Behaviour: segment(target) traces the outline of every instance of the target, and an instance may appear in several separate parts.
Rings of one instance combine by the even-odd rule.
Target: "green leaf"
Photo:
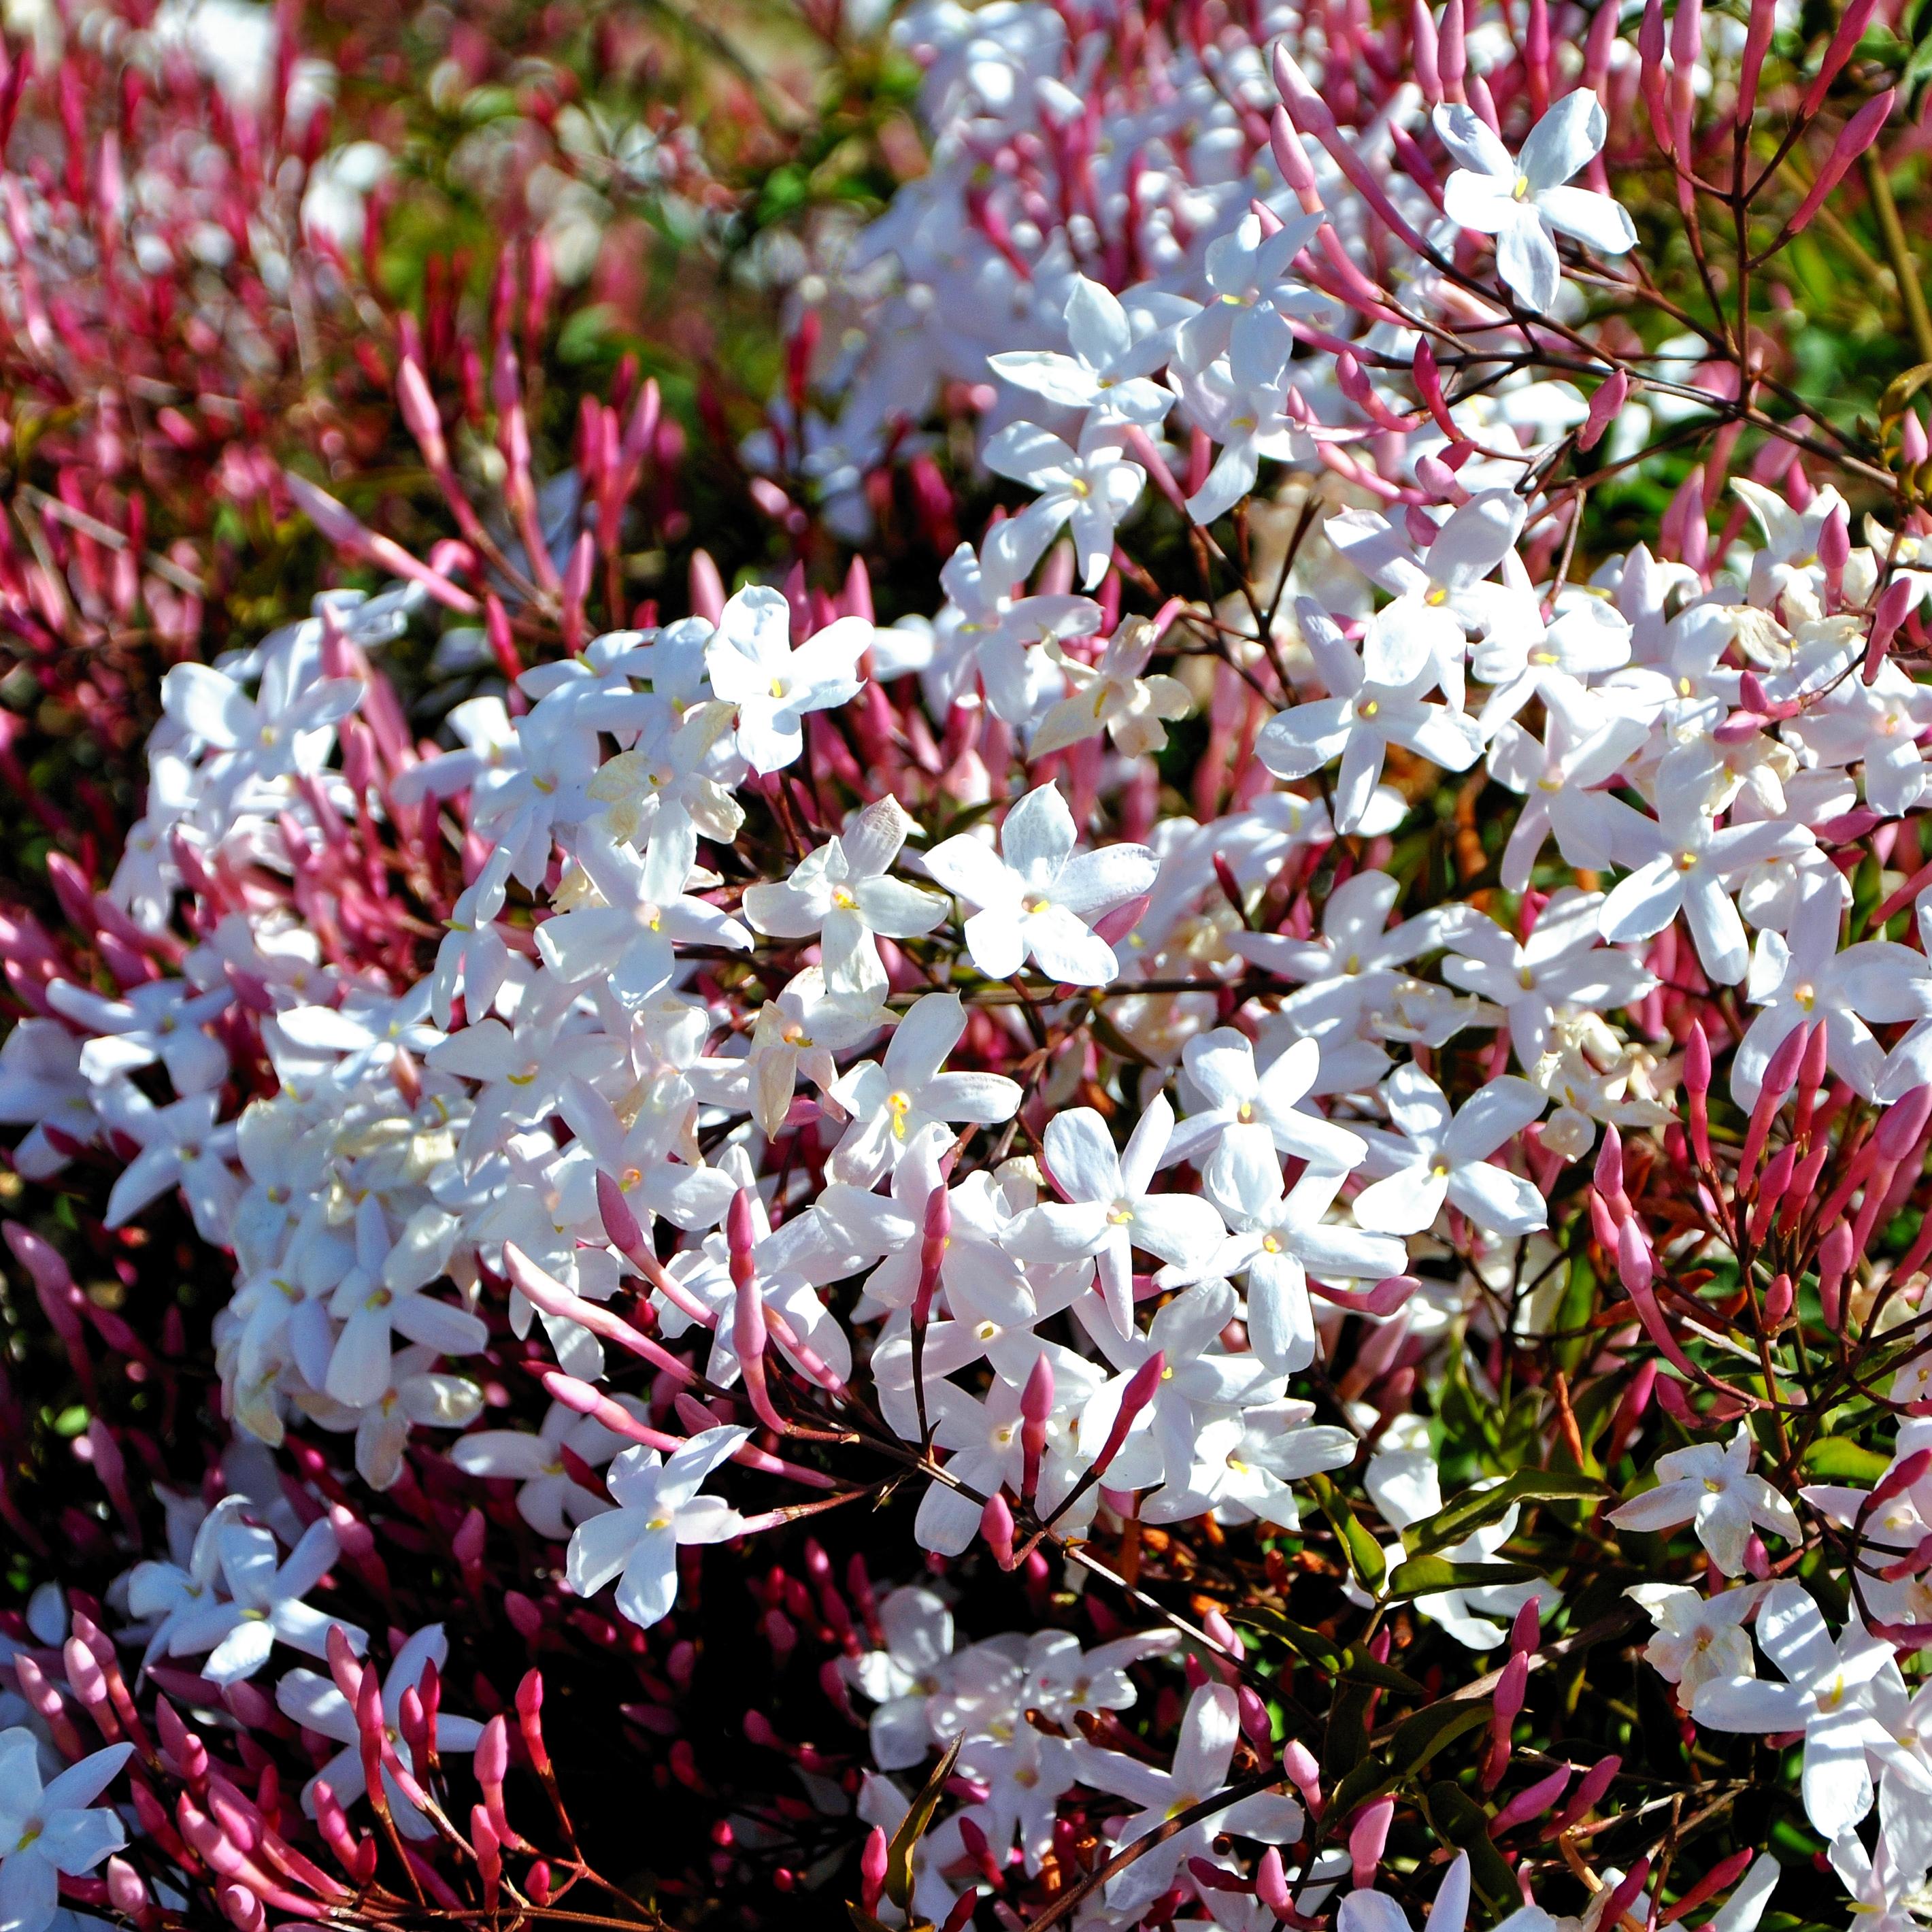
[[[1375,1758],[1369,1756],[1357,1765],[1333,1788],[1326,1801],[1326,1807],[1336,1818],[1346,1818],[1360,1807],[1372,1802],[1394,1789],[1400,1780]]]
[[[1881,418],[1886,420],[1900,416],[1917,392],[1932,380],[1932,362],[1914,366],[1893,380],[1882,394],[1878,406]]]
[[[1403,1530],[1402,1541],[1412,1556],[1426,1554],[1464,1540],[1475,1530],[1500,1519],[1513,1505],[1529,1501],[1590,1499],[1604,1495],[1607,1486],[1598,1480],[1564,1470],[1522,1469],[1492,1488],[1464,1495],[1432,1516]]]
[[[1303,1659],[1341,1680],[1415,1697],[1424,1694],[1423,1685],[1396,1667],[1379,1660],[1358,1646],[1340,1646],[1319,1632],[1292,1622],[1271,1605],[1257,1605],[1226,1612],[1233,1622],[1264,1631],[1280,1640]]]
[[[903,1912],[910,1909],[914,1880],[911,1859],[918,1840],[928,1828],[948,1779],[952,1774],[964,1741],[962,1737],[954,1741],[905,1814],[890,1842],[885,1879],[885,1892]]]
[[[1382,1752],[1354,1757],[1338,1781],[1333,1780],[1332,1772],[1349,1758],[1344,1738],[1336,1736],[1337,1718],[1331,1714],[1329,1748],[1324,1754],[1324,1771],[1332,1779],[1327,1809],[1336,1817],[1343,1817],[1390,1792],[1422,1770],[1437,1753],[1456,1738],[1490,1723],[1494,1706],[1487,1700],[1465,1700],[1440,1702],[1403,1720],[1394,1730]],[[1358,1708],[1353,1690],[1346,1713],[1338,1700],[1342,1725],[1352,1727]]]
[[[1843,1438],[1833,1437],[1816,1440],[1807,1448],[1802,1459],[1806,1469],[1814,1474],[1833,1480],[1875,1484],[1890,1466],[1889,1459],[1883,1454]]]
[[[1350,1646],[1344,1652],[1344,1681],[1364,1683],[1373,1687],[1412,1696],[1426,1695],[1421,1684],[1393,1666],[1378,1660],[1359,1647]]]
[[[1387,1574],[1387,1564],[1381,1546],[1355,1515],[1352,1508],[1324,1476],[1316,1475],[1309,1480],[1319,1507],[1340,1538],[1356,1579],[1372,1594],[1379,1593]]]
[[[1436,1753],[1460,1735],[1490,1723],[1494,1708],[1490,1700],[1462,1700],[1440,1702],[1413,1714],[1397,1726],[1387,1747],[1387,1760],[1400,1778],[1408,1778],[1424,1767]]]
[[[1332,1702],[1324,1729],[1322,1756],[1324,1785],[1334,1786],[1369,1760],[1369,1718],[1375,1691],[1369,1684],[1344,1682]]]
[[[1597,1305],[1598,1285],[1595,1274],[1586,1259],[1579,1257],[1572,1262],[1564,1293],[1552,1324],[1565,1339],[1556,1343],[1556,1352],[1560,1364],[1574,1380],[1578,1369],[1600,1341],[1588,1326]]]
[[[1509,1562],[1455,1562],[1436,1555],[1414,1556],[1396,1566],[1388,1582],[1391,1597],[1410,1597],[1539,1580],[1542,1574],[1533,1566]]]
[[[1348,1653],[1320,1633],[1293,1622],[1270,1605],[1257,1605],[1246,1608],[1230,1608],[1227,1612],[1232,1622],[1265,1630],[1280,1639],[1300,1657],[1334,1674],[1340,1674],[1344,1668]]]
[[[1445,1844],[1468,1852],[1471,1861],[1471,1876],[1476,1889],[1492,1907],[1520,1904],[1521,1894],[1513,1870],[1496,1848],[1490,1836],[1490,1816],[1456,1785],[1444,1781],[1430,1786],[1424,1804],[1432,1829]]]

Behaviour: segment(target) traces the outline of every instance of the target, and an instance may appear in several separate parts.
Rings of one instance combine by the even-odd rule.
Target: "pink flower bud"
[[[1251,1686],[1242,1683],[1236,1686],[1238,1714],[1243,1734],[1262,1754],[1264,1762],[1273,1756],[1273,1724],[1266,1702]]]
[[[1853,1262],[1854,1249],[1852,1232],[1848,1223],[1839,1220],[1826,1232],[1818,1246],[1819,1288],[1823,1318],[1827,1328],[1835,1331],[1839,1326],[1842,1306],[1841,1288]]]
[[[1151,901],[1151,895],[1141,894],[1112,908],[1094,922],[1094,934],[1110,945],[1117,944],[1132,931],[1144,916]]]
[[[1777,0],[1751,0],[1745,46],[1741,62],[1736,113],[1739,123],[1748,123],[1754,108],[1763,62],[1776,28]]]
[[[980,1532],[1001,1570],[1010,1570],[1014,1564],[1013,1539],[1014,1524],[1011,1510],[1002,1492],[996,1492],[988,1498],[981,1512]]]
[[[1134,1420],[1152,1399],[1166,1370],[1165,1352],[1156,1350],[1134,1372],[1123,1393],[1115,1418],[1093,1467],[1096,1473],[1104,1472],[1122,1447]]]
[[[1348,1842],[1354,1886],[1358,1889],[1372,1887],[1386,1843],[1394,1813],[1394,1799],[1384,1798],[1362,1808],[1351,1831]]]
[[[755,1279],[754,1252],[757,1239],[754,1216],[755,1196],[751,1190],[741,1187],[734,1196],[726,1216],[726,1231],[731,1277],[735,1286],[741,1290]]]
[[[1256,1895],[1258,1900],[1279,1918],[1286,1918],[1293,1906],[1280,1850],[1274,1846],[1266,1846],[1257,1865],[1255,1880]]]
[[[367,1793],[380,1815],[387,1809],[382,1778],[386,1724],[380,1683],[374,1670],[364,1672],[356,1702],[355,1716]]]
[[[1540,1835],[1546,1840],[1586,1816],[1610,1788],[1621,1767],[1621,1756],[1613,1754],[1600,1760],[1586,1772],[1563,1810]]]
[[[1875,605],[1864,661],[1862,676],[1867,685],[1874,682],[1893,637],[1911,609],[1916,595],[1911,578],[1903,575],[1894,578],[1880,593]]]
[[[352,555],[363,555],[368,552],[370,533],[352,513],[329,494],[292,472],[284,472],[283,480],[296,506],[328,542]]]
[[[1558,1768],[1509,1800],[1492,1820],[1490,1829],[1492,1838],[1542,1815],[1559,1800],[1569,1784],[1573,1773],[1568,1766]]]
[[[914,1327],[923,1328],[929,1318],[931,1307],[940,1285],[944,1259],[950,1238],[951,1206],[950,1192],[943,1178],[928,1194],[925,1206],[920,1258],[920,1274],[910,1315]]]
[[[1712,1060],[1709,1045],[1701,1022],[1694,1020],[1684,1044],[1684,1078],[1687,1086],[1693,1093],[1700,1095],[1708,1093],[1712,1078]]]
[[[1658,1922],[1660,1926],[1672,1924],[1721,1892],[1725,1891],[1742,1876],[1759,1854],[1755,1846],[1748,1846],[1720,1861],[1660,1914]]]
[[[398,406],[406,427],[417,441],[430,469],[441,474],[451,467],[440,419],[423,372],[412,358],[405,356],[398,368],[396,385]]]
[[[634,1258],[645,1246],[645,1232],[631,1209],[617,1180],[600,1170],[596,1176],[596,1193],[602,1223],[613,1245],[628,1258]]]
[[[526,1672],[518,1684],[514,1700],[520,1734],[530,1765],[538,1777],[548,1780],[553,1772],[543,1734],[541,1717],[544,1695],[544,1682],[540,1672],[532,1670]]]
[[[1036,1358],[1022,1394],[1023,1476],[1022,1494],[1029,1501],[1036,1495],[1054,1396],[1054,1371],[1048,1358],[1043,1353]]]
[[[1462,0],[1447,0],[1438,32],[1437,70],[1446,99],[1458,102],[1464,98],[1463,79],[1468,68],[1465,29],[1465,10]]]
[[[235,1882],[222,1885],[218,1890],[218,1900],[225,1917],[241,1932],[261,1932],[266,1922],[262,1902],[248,1887]]]
[[[1169,503],[1184,516],[1186,513],[1186,496],[1164,456],[1141,425],[1124,425],[1120,432],[1126,452],[1142,467]]]
[[[1901,1459],[1883,1478],[1871,1492],[1862,1512],[1877,1508],[1918,1484],[1932,1467],[1932,1450],[1920,1449]]]
[[[1649,1875],[1650,1860],[1647,1856],[1639,1859],[1624,1879],[1612,1889],[1598,1923],[1615,1927],[1624,1913],[1642,1894]]]
[[[716,564],[706,551],[700,549],[694,552],[689,567],[689,598],[694,614],[715,626],[722,618],[726,599],[724,587]]]
[[[868,1834],[861,1854],[861,1903],[866,1912],[875,1916],[884,1892],[890,1850],[886,1836],[882,1828],[874,1826]]]
[[[1312,213],[1305,197],[1318,192],[1316,176],[1286,108],[1276,107],[1270,119],[1270,146],[1288,187],[1304,199],[1304,210]]]
[[[358,1840],[349,1825],[344,1809],[326,1780],[318,1780],[313,1789],[317,1825],[323,1840],[344,1872],[358,1887],[366,1884],[374,1873],[379,1850],[373,1837]]]
[[[1874,1132],[1872,1145],[1880,1160],[1894,1164],[1906,1157],[1925,1126],[1928,1117],[1932,1115],[1932,1087],[1915,1088],[1883,1112]]]
[[[1833,578],[1842,574],[1850,559],[1851,548],[1848,513],[1842,504],[1834,510],[1820,530],[1817,551],[1820,562]],[[1877,103],[1867,103],[1868,109]]]
[[[508,1767],[508,1745],[507,1724],[501,1713],[492,1717],[484,1726],[472,1758],[472,1766],[479,1784],[485,1789],[500,1789],[507,1776]]]
[[[1452,418],[1442,388],[1436,358],[1426,337],[1418,337],[1412,363],[1412,377],[1429,413],[1452,444],[1461,440],[1462,434]]]
[[[1784,235],[1793,236],[1807,227],[1850,167],[1876,140],[1896,102],[1896,90],[1887,89],[1865,102],[1841,128],[1832,150],[1805,196],[1785,224]],[[1827,554],[1822,531],[1819,558],[1834,580],[1843,572],[1844,562],[1834,564]],[[1846,555],[1850,556],[1849,530],[1844,542]],[[1842,519],[1842,508],[1835,515]]]
[[[1832,83],[1854,51],[1875,10],[1876,0],[1849,0],[1800,107],[1800,118],[1808,119],[1819,110]]]
[[[486,1806],[479,1804],[472,1806],[470,1820],[471,1842],[475,1851],[478,1873],[483,1881],[485,1912],[494,1912],[500,1888],[502,1868],[500,1839]]]
[[[1492,1790],[1501,1780],[1509,1764],[1512,1747],[1511,1730],[1524,1703],[1529,1661],[1527,1653],[1514,1650],[1500,1672],[1496,1690],[1486,1757],[1479,1784],[1484,1791]]]
[[[1298,1739],[1290,1738],[1284,1743],[1282,1753],[1282,1769],[1289,1782],[1299,1791],[1311,1816],[1318,1819],[1322,1814],[1324,1802],[1318,1762],[1306,1745]]]
[[[1210,1608],[1204,1616],[1202,1627],[1206,1635],[1227,1658],[1238,1664],[1245,1658],[1245,1646],[1234,1628],[1220,1608]]]
[[[1627,374],[1621,369],[1614,371],[1599,384],[1591,398],[1585,422],[1579,430],[1576,447],[1582,452],[1593,448],[1621,413],[1629,397],[1630,383]]]
[[[1799,1026],[1785,1036],[1768,1058],[1754,1106],[1738,1160],[1740,1177],[1756,1174],[1771,1124],[1795,1082],[1807,1048],[1809,1028]]]
[[[1629,1208],[1625,1193],[1621,1136],[1614,1124],[1606,1125],[1594,1164],[1594,1177],[1595,1187],[1607,1203],[1620,1203],[1626,1213]]]
[[[1634,1217],[1618,1228],[1616,1245],[1618,1275],[1624,1286],[1633,1293],[1648,1290],[1654,1275],[1654,1262],[1644,1232]]]
[[[1701,57],[1701,0],[1679,0],[1673,15],[1670,38],[1670,51],[1672,64],[1680,74],[1687,74],[1695,67]]]
[[[1513,1654],[1526,1654],[1536,1648],[1540,1636],[1540,1598],[1533,1595],[1520,1608],[1512,1621],[1509,1640]]]
[[[110,1858],[105,1870],[110,1900],[117,1911],[127,1918],[139,1918],[148,1907],[152,1900],[146,1885],[132,1865],[118,1855]]]

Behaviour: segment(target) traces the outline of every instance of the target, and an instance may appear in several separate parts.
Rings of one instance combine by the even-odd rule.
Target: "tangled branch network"
[[[626,516],[666,449],[656,388],[586,409],[572,490],[538,497],[508,300],[492,386],[503,502],[482,512],[452,450],[485,400],[441,397],[406,332],[395,394],[457,532],[421,557],[300,476],[272,484],[365,580],[251,645],[166,670],[140,818],[106,884],[57,855],[58,920],[8,913],[0,1112],[19,1126],[7,1239],[87,1396],[74,1436],[121,1540],[112,1585],[93,1594],[5,1495],[38,1592],[0,1646],[0,1928],[695,1924],[713,1894],[878,1926],[1148,1927],[1589,1932],[1920,1922],[1932,1857],[1932,851],[1922,366],[1856,431],[1803,404],[1768,348],[1752,292],[1886,128],[1894,94],[1858,88],[1868,0],[1808,40],[1766,0],[1730,15],[1573,7],[993,4],[908,13],[934,164],[862,232],[830,232],[794,308],[794,377],[750,447],[758,503],[800,560],[730,588],[700,552],[682,618],[619,606]],[[919,425],[963,407],[1003,507],[946,559],[919,616],[879,622],[865,551],[881,504],[939,476]],[[620,1708],[629,1747],[709,1810],[704,1849],[598,1840],[585,1803],[608,1768],[553,1747],[544,1688]],[[76,1282],[50,1201],[94,1254],[219,1281],[201,1364],[178,1322],[159,1345]],[[758,1646],[809,1682],[742,1720],[764,1793],[703,1768],[686,1694]],[[414,626],[464,634],[490,674],[422,736],[383,654]],[[1643,536],[1591,554],[1592,493],[1688,452]],[[22,196],[0,307],[46,326]],[[218,1426],[205,1471],[172,1484],[172,1434],[200,1387]],[[704,1625],[736,1565],[758,1606],[737,1656]],[[484,1629],[528,1661],[511,1696],[466,1646]],[[166,1419],[128,1420],[108,1384],[166,1392]],[[1674,249],[1710,298],[1693,312],[1660,290]],[[44,616],[46,561],[4,560]],[[826,533],[860,554],[818,587]]]

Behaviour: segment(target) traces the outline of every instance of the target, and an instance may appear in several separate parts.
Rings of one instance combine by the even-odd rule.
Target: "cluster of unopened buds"
[[[540,1720],[544,1678],[463,1717],[440,1623],[401,1623],[390,1564],[430,1551],[533,1657],[599,1648],[652,1687],[636,1706],[668,1776],[704,1796],[677,1694],[698,1667],[689,1609],[726,1563],[775,1568],[759,1628],[777,1666],[819,1649],[836,1749],[753,1742],[789,1756],[808,1798],[758,1821],[804,1845],[824,1822],[862,1926],[1210,1922],[1392,1932],[1424,1896],[1434,1932],[1668,1924],[1754,1932],[1780,1862],[1750,1839],[1676,1865],[1688,1774],[1664,1814],[1616,1754],[1520,1750],[1534,1673],[1653,1626],[1646,1695],[1716,1802],[1781,1804],[1859,1913],[1903,1928],[1932,1868],[1932,690],[1916,680],[1932,524],[1901,494],[1855,528],[1848,488],[1890,477],[1794,420],[1752,353],[1741,300],[1683,364],[1630,359],[1592,304],[1645,298],[1606,102],[1649,122],[1696,234],[1696,142],[1748,141],[1774,10],[1755,3],[1742,40],[1684,0],[1632,44],[1611,9],[1063,11],[1034,2],[910,15],[937,160],[850,264],[840,297],[873,319],[836,431],[805,409],[804,368],[757,452],[781,525],[856,530],[886,456],[936,401],[933,374],[969,388],[986,470],[1020,488],[926,600],[933,615],[877,622],[855,559],[835,594],[802,564],[729,592],[700,551],[689,615],[599,630],[628,518],[674,463],[656,386],[586,405],[567,491],[536,477],[501,284],[491,401],[506,480],[500,516],[476,508],[419,340],[404,332],[396,398],[455,532],[425,557],[318,487],[276,476],[344,562],[393,579],[161,682],[144,812],[106,884],[50,864],[64,927],[9,912],[0,1114],[29,1202],[99,1184],[94,1252],[128,1262],[175,1198],[225,1271],[208,1341],[226,1441],[197,1488],[158,1494],[168,1547],[128,1558],[106,1598],[38,1599],[4,1642],[0,1928],[44,1932],[64,1906],[156,1930],[211,1898],[237,1931],[538,1918],[577,1886],[622,1897],[580,1844]],[[1826,112],[1872,12],[1855,3],[1787,102],[1805,190],[1731,190],[1760,266],[1880,135],[1880,94]],[[178,1334],[160,1355],[16,1209],[11,1253],[85,1385],[98,1342],[164,1386],[190,1382]],[[1638,464],[1688,410],[1713,440],[1652,539],[1577,565],[1592,482]],[[429,737],[382,668],[412,625],[459,630],[484,676]],[[876,1599],[808,1539],[880,1510],[908,1580]],[[128,1544],[153,1444],[96,1415],[85,1443]],[[540,1786],[562,1850],[526,1841],[505,1808],[513,1774]],[[1759,1737],[1800,1754],[1779,1785],[1714,1754]]]

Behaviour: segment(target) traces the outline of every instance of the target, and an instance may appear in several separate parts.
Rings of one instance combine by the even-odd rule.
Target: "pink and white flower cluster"
[[[1664,1923],[1724,1893],[1719,1932],[1753,1932],[1781,1880],[1754,1844],[1665,1895],[1690,1795],[1732,1736],[1796,1753],[1792,1814],[1857,1912],[1922,1912],[1931,1818],[1932,519],[1903,492],[1855,528],[1832,446],[1757,394],[1747,344],[1692,385],[1639,368],[1592,304],[1646,294],[1606,99],[1656,107],[1686,170],[1695,71],[1748,128],[1773,19],[1741,51],[1688,0],[1626,46],[1612,10],[1559,57],[1537,0],[1522,34],[1454,0],[1384,44],[1364,10],[914,9],[901,31],[925,67],[935,160],[843,260],[836,305],[868,319],[836,430],[782,410],[756,450],[826,528],[858,536],[862,476],[962,386],[1006,496],[924,598],[926,615],[878,622],[866,566],[833,596],[802,563],[729,593],[701,554],[691,615],[597,632],[590,588],[656,445],[655,389],[628,426],[592,406],[602,454],[553,554],[527,540],[517,634],[497,541],[468,507],[412,358],[404,410],[463,530],[424,561],[292,479],[326,538],[398,580],[166,672],[144,812],[98,891],[70,860],[55,890],[85,950],[10,917],[8,980],[26,1013],[0,1048],[15,1174],[102,1178],[104,1249],[178,1200],[223,1274],[209,1349],[228,1450],[199,1492],[167,1498],[169,1547],[132,1562],[104,1608],[8,1640],[22,1723],[0,1735],[0,1927],[44,1932],[63,1898],[160,1923],[128,1825],[181,1875],[220,1874],[237,1932],[346,1900],[388,1856],[422,1898],[458,1846],[490,1915],[530,1847],[503,1805],[509,1718],[442,1710],[443,1624],[402,1624],[366,1513],[435,1550],[479,1596],[492,1531],[524,1568],[500,1594],[532,1654],[599,1632],[671,1687],[695,1667],[688,1618],[708,1548],[784,1549],[822,1514],[887,1516],[909,1581],[878,1600],[776,1568],[763,1629],[788,1657],[802,1625],[828,1633],[820,1682],[871,1763],[843,1781],[766,1720],[808,1799],[849,1830],[863,1923],[1394,1928],[1426,1857],[1436,1931]],[[1700,1768],[1682,1790],[1518,1748],[1533,1673],[1653,1624],[1644,1694]],[[1636,392],[1704,409],[1728,441],[1654,530],[1577,562],[1591,472]],[[381,667],[411,626],[481,617],[496,667],[431,736]],[[306,1738],[300,1784],[250,1754],[254,1796],[170,1704],[150,1740],[118,1654],[203,1729]],[[77,1360],[86,1301],[24,1222],[9,1242]],[[568,1819],[542,1740],[540,1680],[518,1694],[519,1761]],[[974,1578],[1017,1624],[956,1642]],[[1592,1848],[1674,1803],[1626,1869]],[[1794,124],[1803,133],[1851,54],[1842,31]],[[1823,164],[1843,173],[1885,116],[1852,119]],[[471,1758],[482,1794],[466,1818],[443,1760]],[[112,1432],[86,1439],[103,1482],[125,1485]],[[558,649],[526,664],[517,639],[554,618]],[[537,534],[526,438],[513,510]],[[345,1580],[368,1592],[367,1627],[344,1614]]]

